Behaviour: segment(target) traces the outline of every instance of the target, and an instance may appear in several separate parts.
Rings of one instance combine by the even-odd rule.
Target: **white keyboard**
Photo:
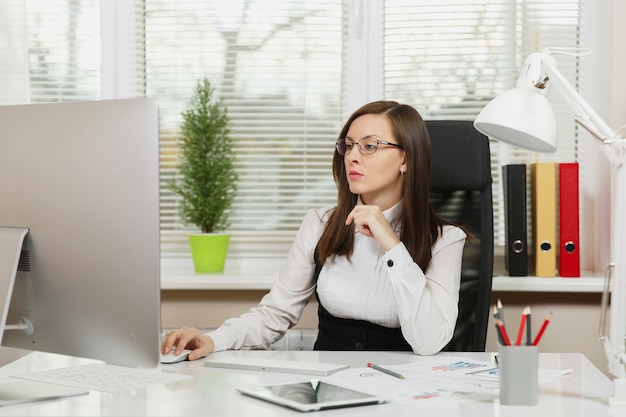
[[[16,375],[16,377],[29,380],[69,386],[86,389],[110,392],[142,388],[156,384],[163,384],[189,378],[191,376],[164,372],[157,370],[132,368],[101,363],[95,363],[29,373],[31,374]]]
[[[234,356],[219,358],[213,358],[205,360],[204,365],[208,367],[247,370],[288,373],[321,376],[326,376],[338,371],[349,368],[349,365],[314,362],[307,362],[292,360],[281,360],[266,358]]]

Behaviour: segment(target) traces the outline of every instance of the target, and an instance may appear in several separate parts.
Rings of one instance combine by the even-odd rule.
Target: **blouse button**
[[[388,260],[387,263],[388,267],[393,267],[394,263],[393,264],[393,260]]]

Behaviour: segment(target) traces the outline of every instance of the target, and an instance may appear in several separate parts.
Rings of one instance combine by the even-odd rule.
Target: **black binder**
[[[526,164],[510,164],[502,166],[502,174],[504,205],[505,235],[505,266],[509,276],[528,276],[527,227],[526,179]]]

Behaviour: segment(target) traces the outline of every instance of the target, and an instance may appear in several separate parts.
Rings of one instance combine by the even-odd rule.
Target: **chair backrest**
[[[466,241],[463,258],[459,305],[459,313],[453,338],[444,351],[484,351],[490,312],[494,252],[492,184],[489,139],[476,130],[471,121],[453,121],[439,120],[426,122],[431,140],[431,200],[436,211],[443,217],[469,231],[476,239]]]

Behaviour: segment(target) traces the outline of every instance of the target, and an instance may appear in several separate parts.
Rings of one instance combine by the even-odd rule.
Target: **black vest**
[[[400,328],[390,328],[378,325],[364,320],[346,319],[334,317],[322,305],[316,291],[316,296],[319,304],[318,311],[318,336],[314,346],[314,350],[331,350],[335,351],[348,350],[397,351],[412,351],[411,347],[402,334]],[[315,267],[315,279],[316,283],[323,265],[319,261],[317,246],[314,253]]]

